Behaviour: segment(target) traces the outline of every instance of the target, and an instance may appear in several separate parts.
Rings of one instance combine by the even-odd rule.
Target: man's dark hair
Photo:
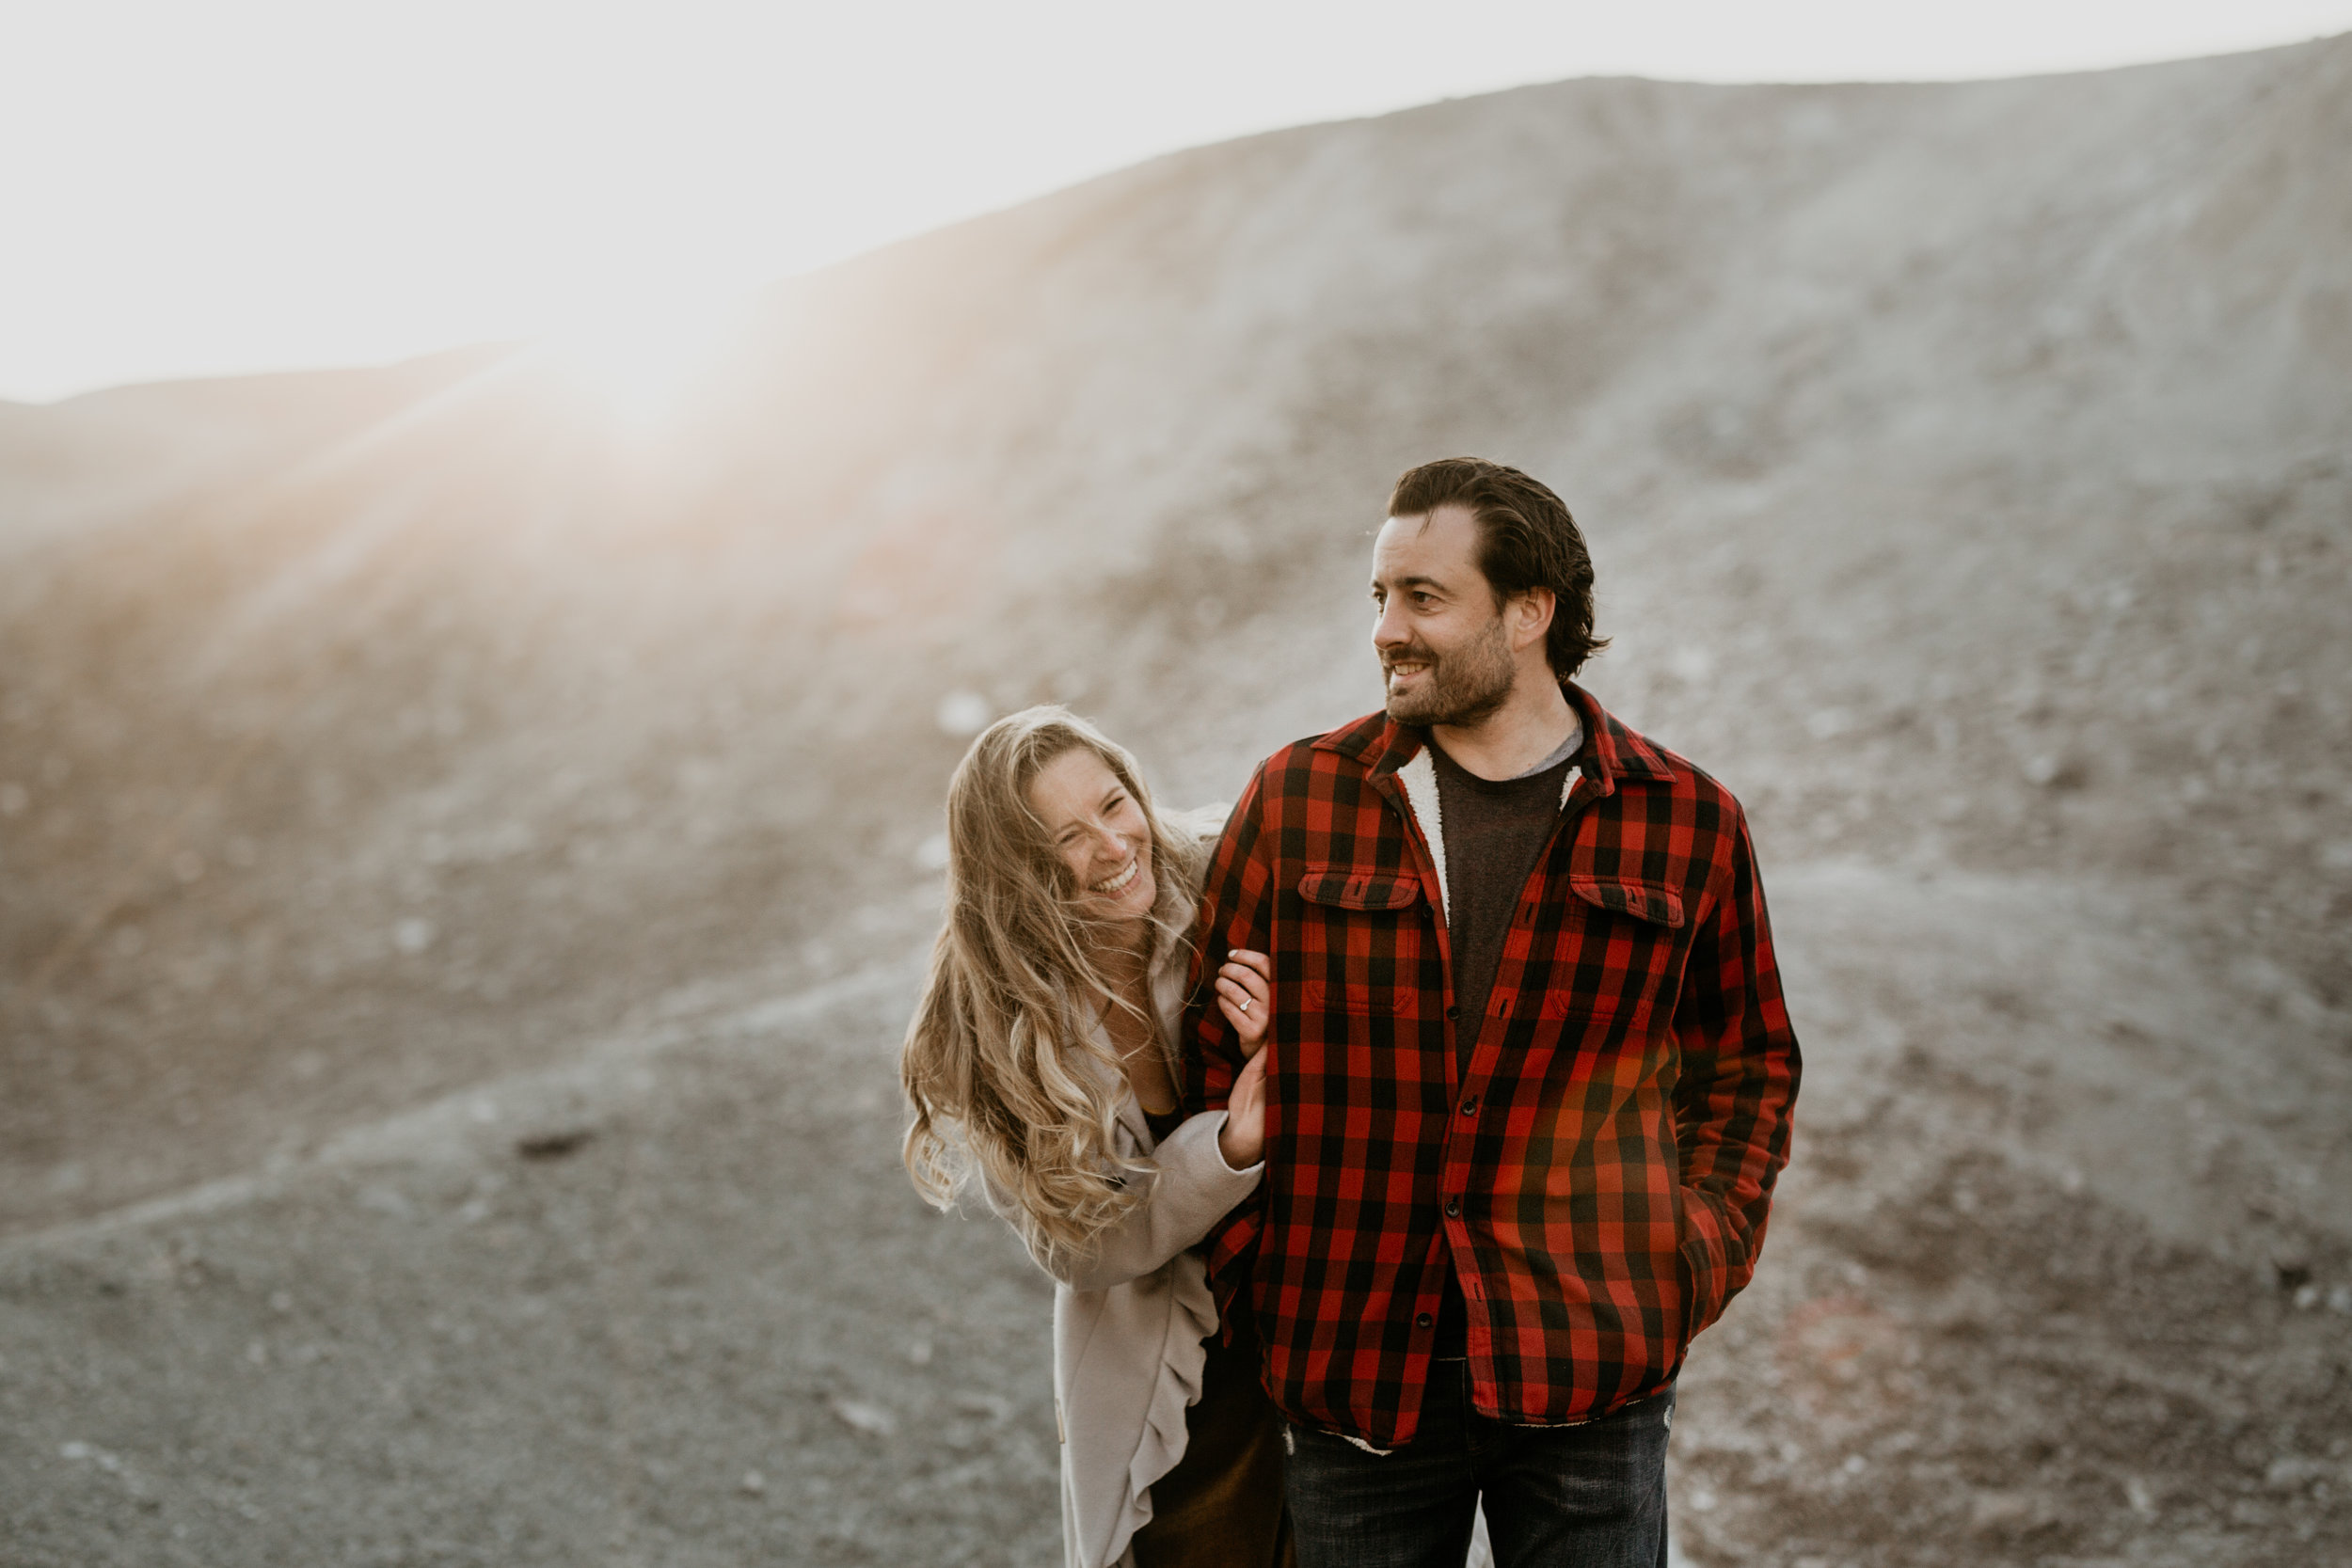
[[[1609,641],[1594,635],[1593,568],[1588,548],[1566,506],[1551,489],[1520,470],[1482,459],[1465,457],[1438,460],[1407,470],[1396,483],[1387,511],[1391,517],[1424,516],[1441,505],[1460,505],[1471,514],[1479,529],[1478,565],[1493,591],[1498,608],[1509,598],[1539,587],[1552,591],[1556,605],[1547,638],[1547,657],[1555,676],[1565,681]]]

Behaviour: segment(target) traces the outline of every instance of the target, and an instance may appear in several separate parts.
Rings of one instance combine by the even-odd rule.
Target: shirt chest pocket
[[[1683,896],[1676,889],[1625,879],[1570,877],[1539,1016],[1555,1021],[1637,1020],[1660,995],[1677,992],[1689,935]]]
[[[1366,1016],[1408,1017],[1418,1014],[1426,911],[1419,878],[1407,872],[1332,864],[1309,864],[1296,886],[1304,906],[1300,947],[1304,1010]]]

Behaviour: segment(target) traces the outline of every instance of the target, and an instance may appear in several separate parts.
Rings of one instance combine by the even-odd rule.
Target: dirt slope
[[[0,418],[0,1561],[1036,1560],[1052,1538],[1040,1296],[1001,1235],[921,1214],[893,1174],[887,1054],[936,894],[920,854],[955,752],[941,700],[1071,700],[1136,744],[1171,799],[1231,797],[1257,754],[1373,705],[1359,579],[1387,480],[1413,460],[1469,449],[1556,482],[1591,532],[1600,570],[1604,701],[1728,781],[1755,816],[1810,1057],[1800,1156],[1758,1285],[1692,1360],[1677,1525],[1696,1562],[2310,1561],[2352,1549],[2352,40],[2090,77],[1926,87],[1711,87],[1575,82],[1186,152],[778,288],[663,425],[616,425],[550,356],[524,350],[328,378],[132,390]]]

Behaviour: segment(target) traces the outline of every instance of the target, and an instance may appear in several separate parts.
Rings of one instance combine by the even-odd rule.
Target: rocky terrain
[[[142,388],[0,412],[0,1563],[1038,1563],[1056,1555],[1043,1284],[996,1225],[925,1212],[897,1171],[893,1053],[935,911],[938,795],[973,721],[1034,700],[1068,700],[1133,743],[1170,800],[1230,798],[1265,750],[1374,705],[1361,576],[1388,481],[1428,455],[1478,451],[1551,479],[1591,534],[1600,575],[1601,699],[1731,784],[1752,811],[1807,1067],[1798,1147],[1757,1283],[1692,1354],[1674,1461],[1677,1547],[1692,1564],[2312,1564],[2352,1552],[2352,39],[2099,75],[1939,87],[1730,87],[1578,81],[1188,151],[774,289],[667,409],[623,418],[556,352],[528,344],[365,372]]]

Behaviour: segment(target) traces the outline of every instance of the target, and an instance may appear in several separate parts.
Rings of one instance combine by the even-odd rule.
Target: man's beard
[[[1396,722],[1422,726],[1473,727],[1501,708],[1515,688],[1516,665],[1500,614],[1487,631],[1442,657],[1421,642],[1382,653],[1384,675],[1391,660],[1425,661],[1428,671],[1417,689],[1407,694],[1390,694],[1385,707],[1389,718]]]

